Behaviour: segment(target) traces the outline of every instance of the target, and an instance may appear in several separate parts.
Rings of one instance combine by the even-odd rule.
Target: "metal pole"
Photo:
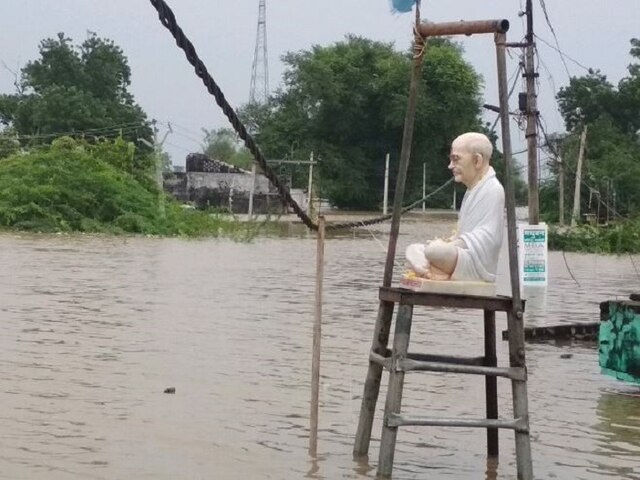
[[[318,221],[317,244],[316,269],[315,302],[315,309],[313,333],[312,374],[312,389],[310,413],[310,428],[309,451],[310,455],[317,456],[318,419],[319,403],[320,358],[321,348],[322,304],[323,284],[324,256],[325,230],[325,217],[319,216]]]
[[[527,95],[527,121],[526,134],[528,150],[528,220],[530,225],[537,225],[539,222],[539,193],[538,178],[537,123],[537,98],[535,88],[535,81],[536,75],[535,71],[534,58],[533,13],[532,0],[526,0],[527,25],[526,44],[527,42],[526,55],[526,70],[524,75],[526,79]]]
[[[422,72],[424,51],[415,52],[412,69],[407,108],[405,118],[399,168],[394,196],[393,213],[384,272],[383,279],[383,286],[387,287],[391,286],[396,249],[400,223],[407,172],[410,158],[419,90],[419,85],[422,78]],[[420,0],[416,1],[416,26],[420,25]]]
[[[313,172],[313,160],[314,156],[313,152],[311,152],[310,157],[309,170],[308,191],[308,195],[307,208],[306,212],[309,217],[311,213],[312,201],[312,194]]]
[[[562,157],[559,153],[558,157],[559,179],[559,222],[560,226],[564,226],[565,221],[564,204],[564,167]]]
[[[581,136],[576,176],[574,192],[574,202],[571,223],[571,227],[575,227],[580,217],[580,200],[583,157],[586,142],[587,126],[585,125]]]
[[[426,204],[424,198],[425,200],[426,194],[426,163],[423,163],[423,181],[422,196],[423,200],[422,205],[422,212],[424,213],[426,210]]]
[[[389,168],[390,154],[388,153],[386,154],[385,163],[384,185],[383,208],[383,215],[387,215],[388,209],[388,194],[389,172]]]
[[[257,164],[253,163],[251,172],[252,178],[250,191],[249,198],[248,214],[249,218],[251,218],[253,214],[254,191],[255,190],[256,170],[256,165]]]
[[[515,198],[513,180],[512,151],[510,133],[508,98],[508,87],[505,47],[506,37],[505,33],[496,33],[495,37],[499,88],[501,128],[505,169],[505,180],[509,260],[509,267],[512,295],[512,311],[508,312],[509,347],[510,367],[526,367],[524,343],[524,326],[523,305],[521,300],[519,272],[517,253],[516,222],[515,213]],[[527,432],[515,432],[516,451],[517,474],[519,480],[533,480],[533,468],[531,454],[529,431],[528,400],[526,381],[512,381],[513,406],[514,416],[524,418],[527,426]]]

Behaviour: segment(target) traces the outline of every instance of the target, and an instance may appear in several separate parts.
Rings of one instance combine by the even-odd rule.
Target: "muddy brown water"
[[[307,455],[316,240],[307,234],[238,243],[228,240],[196,240],[67,236],[0,235],[0,311],[3,329],[0,344],[0,477],[4,479],[374,479],[384,399],[380,397],[369,462],[354,463],[351,454],[384,261],[388,225],[328,239],[326,253],[319,448],[317,460]],[[600,374],[595,343],[527,344],[533,459],[536,478],[579,479],[640,479],[640,397],[640,390]],[[545,289],[525,291],[527,326],[598,320],[598,302],[627,296],[640,288],[639,258],[569,254],[565,260],[580,286],[571,278],[561,253],[550,253],[551,284]],[[500,432],[501,463],[487,465],[483,430],[405,427],[399,433],[393,478],[515,479],[513,434]],[[402,410],[416,414],[482,416],[484,384],[482,377],[416,373],[407,376]],[[481,353],[482,317],[472,312],[416,309],[411,350],[455,354]],[[415,222],[402,225],[399,247],[428,236],[447,234],[454,225],[440,220],[436,223]],[[511,415],[510,383],[499,379],[501,414]],[[499,290],[509,292],[505,251],[499,269]],[[499,361],[506,362],[506,343],[499,340]],[[498,330],[506,329],[506,319],[498,316]],[[163,394],[166,387],[175,387],[175,394]]]

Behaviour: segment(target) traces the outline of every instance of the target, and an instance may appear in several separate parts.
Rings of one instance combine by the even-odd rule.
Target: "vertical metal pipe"
[[[319,403],[320,358],[321,348],[322,304],[324,265],[325,221],[324,216],[319,216],[318,221],[317,244],[316,271],[315,306],[315,311],[313,333],[312,376],[312,390],[310,412],[310,427],[309,450],[310,455],[317,456],[318,419]]]
[[[406,357],[408,350],[412,321],[413,305],[399,305],[393,343],[392,364],[387,395],[379,455],[377,477],[390,477],[392,472],[398,427],[390,427],[387,422],[388,416],[393,413],[399,414],[401,409],[402,397],[405,372],[396,370],[397,361]]]
[[[422,78],[423,54],[414,54],[407,108],[405,118],[399,168],[394,197],[393,212],[383,279],[383,287],[391,287],[398,235],[407,173],[411,152],[419,88]],[[416,29],[420,23],[420,0],[416,1]]]
[[[495,311],[484,310],[484,340],[485,366],[493,367],[497,367],[496,342]],[[487,419],[498,419],[497,377],[489,376],[485,376],[486,412]],[[499,437],[497,428],[487,428],[487,453],[488,457],[498,457],[499,453]]]
[[[514,190],[508,102],[508,87],[505,51],[506,35],[498,32],[495,36],[499,88],[501,127],[506,176],[505,180],[509,259],[509,265],[512,294],[512,310],[508,312],[509,351],[510,365],[514,367],[526,367],[525,354],[523,308],[521,299],[517,249]],[[515,417],[524,419],[527,425],[527,432],[515,432],[517,474],[519,480],[533,480],[533,472],[529,432],[528,401],[526,381],[512,381],[513,408]]]
[[[372,428],[379,392],[383,367],[376,363],[370,361],[364,387],[358,425],[354,445],[353,454],[355,458],[365,457],[368,452],[370,443]],[[394,302],[380,301],[374,332],[371,351],[379,354],[384,355],[388,344],[394,307]]]
[[[498,32],[495,36],[500,104],[501,132],[503,148],[503,154],[505,165],[505,182],[508,240],[509,263],[511,286],[514,307],[521,311],[521,301],[517,249],[517,239],[516,226],[512,155],[512,150],[510,134],[508,88],[505,51],[506,35]]]

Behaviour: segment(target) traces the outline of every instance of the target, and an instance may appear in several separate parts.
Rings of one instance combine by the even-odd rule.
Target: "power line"
[[[550,20],[546,6],[545,0],[539,0],[546,22],[550,29],[553,36],[559,53],[567,74],[570,79],[571,76],[563,54],[560,49],[559,42],[554,28]]]
[[[535,37],[549,47],[568,59],[576,65],[580,67],[589,73],[593,70],[587,67],[553,45],[543,38],[536,34],[534,34]]]

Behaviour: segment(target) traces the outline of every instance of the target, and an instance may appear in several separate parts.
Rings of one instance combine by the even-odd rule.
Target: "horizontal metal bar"
[[[494,311],[513,311],[513,305],[512,298],[504,296],[481,296],[454,294],[433,293],[427,292],[416,292],[402,288],[392,287],[381,287],[379,290],[379,300],[384,301],[412,305],[476,309]]]
[[[423,426],[460,427],[483,428],[496,428],[511,429],[523,433],[528,433],[529,429],[526,421],[522,418],[517,418],[512,420],[496,419],[471,419],[453,418],[431,417],[408,416],[392,413],[386,417],[385,422],[388,427],[396,427],[410,425]]]
[[[369,355],[369,359],[371,363],[372,362],[382,366],[386,369],[389,370],[391,369],[391,359],[390,357],[386,357],[373,351],[371,351]]]
[[[465,35],[492,33],[506,33],[509,29],[509,21],[505,19],[497,19],[495,20],[465,21],[439,23],[423,22],[418,26],[418,33],[425,38],[429,37],[440,36]]]
[[[401,371],[405,372],[412,371],[427,371],[451,373],[472,374],[489,376],[504,377],[519,381],[526,381],[526,376],[525,369],[520,367],[508,367],[510,368],[467,365],[460,365],[437,362],[431,362],[417,361],[409,359],[402,359],[397,362],[396,371]]]
[[[459,365],[484,365],[485,357],[463,357],[440,355],[431,354],[411,353],[411,352],[407,354],[407,358],[413,360],[425,362],[436,362]]]

